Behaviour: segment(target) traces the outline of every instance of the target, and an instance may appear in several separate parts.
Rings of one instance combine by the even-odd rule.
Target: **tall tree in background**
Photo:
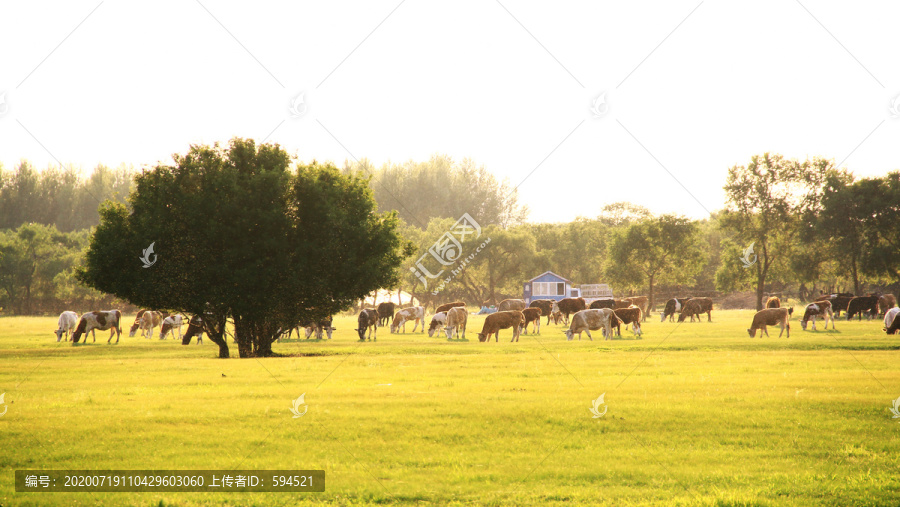
[[[271,345],[280,329],[333,314],[347,308],[377,288],[397,285],[397,268],[410,251],[397,234],[398,221],[394,213],[377,214],[368,179],[343,175],[334,167],[317,165],[299,166],[292,173],[288,154],[278,146],[235,138],[227,147],[192,146],[185,155],[174,155],[175,166],[160,165],[136,178],[136,187],[129,199],[132,209],[110,202],[101,209],[101,222],[93,236],[79,280],[94,288],[117,295],[141,306],[204,315],[205,330],[219,347],[220,358],[230,356],[223,334],[225,317],[233,318],[240,357],[272,355]],[[145,268],[137,258],[152,242],[156,248],[152,266]]]
[[[605,272],[611,283],[628,286],[648,285],[649,307],[652,311],[654,289],[657,284],[683,284],[692,281],[700,270],[705,260],[705,255],[701,249],[697,223],[687,218],[670,215],[664,215],[644,220],[632,224],[614,234],[607,253],[609,260]]]
[[[808,210],[817,208],[827,172],[833,168],[833,164],[825,159],[817,158],[801,162],[786,159],[779,154],[754,155],[747,166],[734,166],[729,169],[726,186],[726,207],[721,216],[721,224],[725,229],[733,232],[749,245],[753,243],[757,260],[755,264],[757,311],[762,309],[766,280],[776,260],[782,259],[786,264],[799,229],[798,223]],[[740,262],[740,259],[726,259],[725,262]]]
[[[862,271],[873,276],[888,276],[894,284],[900,282],[900,217],[900,171],[893,171],[881,178],[865,178],[855,183],[852,188],[852,193],[857,199],[866,204],[865,243],[870,247],[862,252]]]

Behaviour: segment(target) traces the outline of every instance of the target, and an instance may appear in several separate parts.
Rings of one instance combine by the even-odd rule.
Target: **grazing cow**
[[[710,297],[701,297],[699,298],[690,298],[683,306],[677,322],[684,322],[685,318],[689,316],[691,317],[691,322],[693,322],[695,315],[699,323],[702,312],[708,314],[708,322],[711,322],[711,312],[713,309],[713,303]]]
[[[484,322],[482,331],[478,334],[479,342],[488,342],[491,335],[495,335],[495,342],[499,342],[499,331],[503,329],[512,328],[513,336],[511,341],[518,341],[520,330],[524,322],[524,314],[520,311],[498,311],[498,312],[488,315]]]
[[[666,320],[667,316],[671,322],[674,322],[674,318],[675,314],[681,312],[683,305],[692,298],[674,298],[668,300],[661,316],[661,322],[664,322]]]
[[[54,332],[57,337],[57,343],[61,340],[63,334],[65,334],[67,343],[69,340],[70,332],[74,332],[78,322],[78,315],[72,311],[63,311],[58,318],[58,329]]]
[[[547,325],[549,325],[551,320],[553,305],[555,301],[550,299],[536,299],[530,303],[529,308],[540,308],[542,316],[546,316],[548,318]]]
[[[528,324],[533,323],[533,329],[536,334],[540,334],[540,321],[542,316],[540,308],[527,308],[521,311],[525,317],[525,321],[523,327],[525,334],[528,334],[527,329]]]
[[[885,294],[880,296],[878,301],[879,309],[881,314],[886,314],[888,310],[895,307],[897,303],[894,294]]]
[[[464,340],[468,313],[465,307],[454,307],[447,312],[446,325],[445,330],[448,340],[453,339],[454,334],[459,336],[459,339]]]
[[[440,313],[444,313],[448,312],[451,308],[458,307],[464,307],[467,305],[461,301],[456,302],[446,303],[436,308],[435,314]]]
[[[366,341],[366,331],[369,331],[369,338],[376,342],[377,340],[378,314],[376,309],[363,309],[358,316],[358,328],[357,330],[361,341]]]
[[[564,316],[564,324],[569,325],[569,315],[587,309],[587,305],[583,297],[579,297],[577,298],[565,298],[557,302],[557,307]]]
[[[522,311],[527,307],[523,299],[507,299],[500,302],[498,307],[498,311]]]
[[[632,306],[624,309],[615,309],[614,312],[620,323],[626,325],[631,323],[634,335],[639,337],[643,334],[640,325],[643,315],[643,313],[640,307],[636,306]],[[615,326],[617,335],[621,336],[621,327],[618,322],[610,324]]]
[[[159,312],[147,310],[141,314],[140,321],[133,325],[128,336],[133,337],[139,328],[141,331],[141,336],[151,340],[153,333],[153,329],[160,326],[162,321],[164,318],[162,312]]]
[[[607,308],[614,309],[616,305],[615,299],[597,299],[590,304],[589,309],[594,309]]]
[[[574,314],[569,329],[565,333],[569,341],[573,340],[575,334],[577,333],[580,341],[582,331],[586,333],[592,342],[591,330],[597,330],[602,329],[606,339],[612,339],[612,322],[620,322],[616,316],[614,310],[607,308],[601,309],[588,309],[579,311]]]
[[[314,322],[306,323],[305,327],[306,331],[305,336],[308,340],[314,332],[315,333],[316,339],[321,341],[323,334],[323,330],[327,335],[328,340],[332,338],[332,332],[336,329],[332,327],[333,321],[333,316],[329,316]]]
[[[649,314],[649,300],[647,296],[638,296],[634,297],[630,297],[626,298],[631,304],[640,308],[642,312],[642,318],[646,321],[647,317]]]
[[[779,308],[781,307],[781,303],[779,298],[775,296],[772,296],[767,299],[765,308]]]
[[[884,330],[888,334],[893,334],[900,330],[900,308],[890,308],[885,314],[884,323]]]
[[[832,310],[834,313],[835,317],[839,317],[841,311],[847,311],[849,303],[855,296],[849,293],[835,293],[837,294],[823,295],[817,298],[816,301],[827,300],[831,302],[832,306]]]
[[[779,339],[787,328],[787,338],[789,338],[790,332],[789,318],[793,311],[793,307],[790,308],[778,308],[764,309],[756,313],[751,324],[751,328],[747,330],[750,337],[755,338],[756,332],[759,328],[761,330],[760,335],[764,332],[768,338],[767,326],[772,325],[781,325]]]
[[[72,338],[72,344],[78,343],[80,337],[94,330],[109,330],[111,331],[108,343],[110,342],[113,335],[115,334],[118,343],[122,331],[120,326],[121,318],[121,313],[117,310],[111,310],[109,311],[96,311],[83,314],[80,319]],[[94,333],[94,342],[96,342],[96,338]]]
[[[179,339],[183,338],[181,329],[183,320],[181,315],[171,315],[162,319],[162,324],[160,330],[160,339],[165,339],[168,333],[171,331],[173,338],[175,337],[175,331],[177,328]]]
[[[395,315],[390,330],[391,333],[398,333],[401,325],[403,326],[403,332],[406,332],[405,327],[407,321],[416,321],[412,332],[415,332],[421,322],[422,332],[424,332],[424,323],[425,311],[423,306],[415,306],[399,310]]]
[[[874,296],[859,296],[852,299],[849,301],[847,309],[847,321],[852,320],[853,316],[858,315],[860,321],[863,314],[866,314],[867,320],[878,315],[878,297]]]
[[[563,320],[563,316],[561,312],[557,309],[552,312],[551,314],[551,318],[554,324],[557,325]]]
[[[808,321],[812,319],[812,330],[816,331],[816,321],[817,317],[823,317],[825,321],[825,328],[827,331],[827,325],[830,318],[833,330],[835,328],[834,319],[834,315],[829,301],[817,301],[807,305],[801,321],[801,326],[803,330],[806,330]]]
[[[379,326],[384,327],[390,322],[394,315],[396,310],[396,305],[392,302],[383,302],[378,305],[377,310],[379,317]]]
[[[435,332],[442,326],[446,326],[447,318],[447,312],[441,312],[434,315],[430,323],[428,333],[428,337],[433,337]]]
[[[188,326],[182,338],[182,345],[189,345],[193,336],[198,336],[197,344],[202,344],[203,328],[202,317],[195,315],[189,319]]]

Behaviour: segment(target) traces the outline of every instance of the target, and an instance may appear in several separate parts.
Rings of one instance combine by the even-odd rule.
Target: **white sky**
[[[531,206],[531,221],[567,221],[579,216],[595,216],[604,204],[627,199],[658,212],[673,212],[700,218],[721,207],[727,168],[766,150],[800,158],[821,154],[865,177],[900,168],[897,153],[900,119],[890,118],[888,107],[900,91],[900,2],[775,1],[561,2],[480,1],[254,2],[181,1],[133,2],[109,1],[3,2],[0,6],[0,93],[6,91],[0,124],[0,162],[9,169],[25,157],[40,167],[73,163],[88,171],[97,164],[146,166],[186,150],[190,143],[210,143],[238,136],[275,141],[304,160],[367,158],[373,162],[423,160],[437,152],[473,159],[520,187],[521,200]],[[593,99],[606,90],[607,115],[594,119],[590,110]],[[292,119],[287,108],[299,92],[304,92],[306,114]]]

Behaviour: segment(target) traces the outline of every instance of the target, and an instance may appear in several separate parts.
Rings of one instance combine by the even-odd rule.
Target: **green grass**
[[[660,323],[657,313],[645,325],[642,341],[623,331],[624,339],[567,342],[560,326],[542,326],[542,335],[510,343],[510,330],[502,331],[500,343],[476,341],[483,318],[471,316],[466,342],[453,342],[419,333],[393,334],[381,328],[377,342],[357,342],[354,317],[338,317],[333,341],[305,340],[276,344],[275,350],[292,357],[219,360],[214,344],[183,346],[176,342],[123,337],[118,345],[107,345],[104,331],[95,343],[77,346],[55,342],[55,318],[0,318],[0,387],[9,410],[0,420],[0,505],[282,505],[309,504],[645,505],[900,505],[900,426],[889,411],[891,400],[900,396],[899,338],[885,336],[880,322],[837,322],[837,331],[802,332],[795,317],[790,338],[751,338],[746,333],[753,311],[713,311],[713,323]],[[28,494],[14,492],[14,469],[325,469],[325,493],[76,493]],[[600,419],[591,418],[591,401],[604,392],[609,412]],[[303,393],[309,410],[303,418],[291,418],[291,401]]]

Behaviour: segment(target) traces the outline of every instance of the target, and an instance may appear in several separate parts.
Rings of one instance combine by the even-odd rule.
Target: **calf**
[[[467,305],[461,301],[446,303],[436,308],[435,313],[444,313],[448,312],[451,308],[458,307],[464,307]]]
[[[751,324],[751,328],[747,330],[750,337],[755,338],[757,329],[761,329],[760,338],[764,332],[768,338],[767,326],[772,325],[781,325],[779,339],[787,328],[787,339],[790,334],[789,317],[794,309],[792,308],[775,308],[762,310],[756,313]]]
[[[401,325],[405,334],[405,327],[407,321],[416,321],[412,332],[415,332],[421,322],[422,332],[424,332],[424,320],[425,312],[423,306],[415,306],[400,310],[396,312],[390,331],[392,333],[398,333]]]
[[[546,299],[538,299],[530,302],[529,308],[539,308],[541,311],[541,315],[547,317],[547,325],[549,325],[551,319],[554,300]]]
[[[512,328],[513,333],[512,342],[518,341],[520,330],[524,322],[524,314],[520,311],[498,311],[498,312],[488,315],[484,322],[482,331],[478,334],[479,342],[487,342],[492,334],[495,336],[495,342],[499,342],[499,331],[503,329]]]
[[[121,332],[120,321],[121,323],[121,313],[117,310],[111,310],[109,311],[97,311],[86,313],[82,315],[72,337],[72,344],[78,343],[81,336],[94,330],[110,330],[109,344],[114,333],[118,343]],[[94,333],[94,342],[96,342],[96,338]]]
[[[432,319],[429,326],[428,335],[430,337],[432,337],[439,327],[446,326],[447,316],[447,312],[441,312],[435,314]]]
[[[465,307],[455,307],[450,309],[447,313],[446,325],[445,330],[448,340],[453,339],[454,334],[459,336],[459,339],[464,340],[468,313]]]
[[[807,305],[801,322],[801,326],[803,330],[806,330],[808,321],[812,319],[812,330],[816,331],[816,318],[820,316],[824,318],[825,322],[825,328],[827,331],[827,325],[830,318],[832,325],[832,329],[834,329],[834,317],[830,301],[817,301]]]
[[[847,309],[847,320],[852,320],[853,316],[858,315],[860,321],[863,314],[866,314],[867,320],[871,320],[871,318],[878,315],[878,297],[874,296],[859,296],[851,299],[848,304]]]
[[[642,331],[640,325],[643,315],[642,309],[636,306],[630,306],[632,307],[621,309],[615,309],[614,312],[619,321],[623,324],[632,324],[633,332],[635,336],[642,336]],[[612,324],[616,327],[616,333],[621,337],[621,326],[617,323]]]
[[[377,342],[378,313],[376,309],[363,309],[358,316],[358,328],[357,330],[361,341],[366,341],[366,331],[369,331],[369,339]]]
[[[171,331],[173,338],[175,337],[175,331],[177,328],[179,339],[182,339],[182,333],[181,329],[183,321],[181,315],[171,315],[162,319],[162,324],[160,330],[160,339],[165,339],[168,333]]]
[[[696,315],[699,323],[702,312],[708,314],[708,322],[711,322],[711,312],[713,309],[713,303],[710,297],[701,297],[699,298],[690,298],[683,306],[677,322],[684,322],[686,317],[691,316],[691,322]]]
[[[894,334],[900,327],[900,320],[897,320],[900,315],[900,308],[891,308],[885,313],[884,324],[884,330],[889,334]]]
[[[631,304],[640,308],[642,312],[642,317],[645,321],[649,313],[649,300],[647,296],[637,296],[635,297],[630,297],[626,298]]]
[[[527,307],[523,299],[506,299],[501,302],[498,307],[498,311],[522,311]]]
[[[777,296],[772,296],[767,299],[765,308],[780,308],[781,306],[780,300]]]
[[[525,318],[524,326],[524,330],[525,334],[528,334],[527,327],[529,323],[534,323],[533,329],[536,334],[540,334],[541,308],[527,308],[521,311]]]
[[[587,309],[587,305],[583,297],[576,298],[565,298],[559,301],[556,306],[564,316],[564,322],[567,326],[569,323],[569,315]]]
[[[383,302],[378,305],[377,310],[379,317],[379,326],[386,326],[394,316],[396,308],[396,305],[392,302]]]
[[[896,306],[896,297],[892,294],[885,294],[880,296],[878,301],[879,309],[881,314],[886,314],[888,311]]]
[[[675,314],[681,312],[683,306],[690,298],[674,298],[668,300],[661,316],[661,322],[664,322],[666,320],[667,316],[671,322],[674,322],[674,318]]]
[[[573,317],[569,329],[565,331],[568,341],[572,341],[577,332],[580,341],[582,331],[586,333],[592,342],[591,330],[597,330],[602,329],[606,339],[612,339],[612,331],[611,327],[613,322],[620,322],[616,316],[614,310],[607,308],[600,309],[589,309],[576,312]]]
[[[72,311],[63,311],[58,318],[58,329],[54,332],[57,337],[57,343],[61,340],[62,335],[65,334],[67,343],[69,340],[70,332],[74,332],[78,323],[78,315]]]

